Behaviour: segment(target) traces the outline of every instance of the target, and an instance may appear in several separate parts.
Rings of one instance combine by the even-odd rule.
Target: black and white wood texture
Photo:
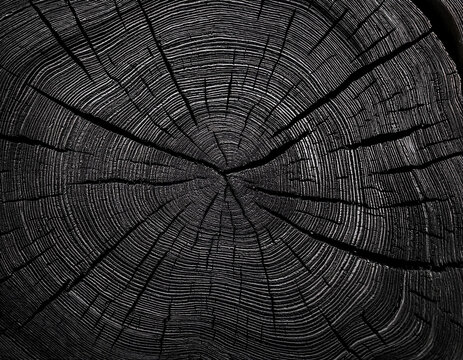
[[[2,0],[0,8],[0,172],[1,180],[0,237],[0,359],[172,359],[463,360],[463,102],[461,80],[463,71],[462,0],[272,0],[252,1]]]

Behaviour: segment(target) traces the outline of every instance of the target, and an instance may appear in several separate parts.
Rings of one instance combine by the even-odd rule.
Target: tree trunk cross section
[[[166,1],[29,0],[0,2],[0,167],[1,187],[0,232],[0,359],[343,359],[458,360],[463,358],[463,126],[463,2],[446,0],[358,0]]]

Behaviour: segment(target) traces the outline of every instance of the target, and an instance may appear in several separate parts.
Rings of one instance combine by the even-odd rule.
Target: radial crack
[[[69,284],[68,291],[70,291],[81,282],[85,279],[85,277],[95,269],[112,253],[120,246],[123,241],[127,238],[144,223],[152,216],[171,203],[177,199],[171,199],[171,200],[163,204],[158,208],[154,211],[150,213],[145,217],[134,225],[129,228],[115,243],[100,253],[98,257],[92,261],[89,267],[78,276]]]
[[[223,208],[226,201],[226,199],[224,196],[221,206],[220,214],[219,219],[219,230],[217,236],[217,243],[216,252],[218,252],[220,238],[222,237],[222,230],[223,212]],[[206,269],[210,268],[209,267],[209,260],[212,252],[213,244],[213,239],[210,241],[208,253],[206,259]]]
[[[27,267],[33,263],[38,259],[40,258],[51,249],[55,247],[52,245],[41,252],[37,254],[25,262],[17,266],[12,268],[9,272],[9,274],[1,278],[0,279],[0,284],[4,283],[5,282],[11,278],[14,274],[23,269]]]
[[[230,192],[235,200],[241,211],[244,217],[254,231],[256,235],[256,240],[261,258],[262,268],[263,266],[264,273],[266,280],[267,290],[270,298],[271,304],[271,310],[274,330],[276,331],[276,320],[275,301],[272,292],[271,293],[270,280],[265,262],[265,258],[263,250],[258,231],[254,224],[247,215],[244,207],[240,199],[237,197],[231,184],[229,186]]]
[[[349,345],[343,338],[335,329],[332,323],[329,319],[324,313],[320,311],[321,314],[330,328],[332,332],[338,340],[341,345],[343,346],[346,351],[358,359],[361,360],[361,358],[357,352],[352,349]]]
[[[260,3],[259,11],[257,16],[257,20],[259,20],[262,12],[265,0],[261,0]]]
[[[191,247],[193,247],[192,248],[196,246],[199,239],[200,234],[202,229],[203,223],[216,200],[219,194],[217,192],[211,201],[206,208],[206,209],[203,216],[202,217],[199,225],[198,230],[196,234],[195,240]]]
[[[191,203],[188,203],[185,208],[184,208],[175,214],[172,219],[163,230],[159,232],[159,233],[156,237],[152,242],[151,245],[142,258],[138,263],[133,272],[130,278],[127,282],[125,289],[127,289],[127,288],[132,281],[135,276],[151,254],[152,254],[155,247],[164,234],[166,234],[166,233],[172,225],[187,209],[190,204]]]
[[[356,34],[368,20],[378,12],[381,8],[385,2],[387,0],[383,0],[372,10],[374,11],[369,12],[369,14],[360,22],[358,24],[354,31],[349,35],[347,39],[350,40],[353,36],[357,35]]]
[[[38,308],[20,325],[20,328],[22,328],[28,324],[30,322],[47,307],[52,303],[65,292],[71,280],[67,280],[66,282],[62,284],[60,288],[51,296],[40,304]]]
[[[89,37],[84,28],[82,23],[70,1],[71,0],[66,0],[66,2],[72,13],[78,27],[80,31],[81,32],[90,48],[96,57],[99,63],[102,64],[102,63]]]
[[[317,109],[329,102],[330,100],[338,95],[354,82],[376,69],[377,67],[394,58],[415,45],[430,34],[432,30],[429,30],[414,40],[404,44],[385,56],[359,69],[353,73],[340,85],[315,102],[304,111],[295,117],[285,126],[276,131],[272,136],[275,137],[290,128],[296,123],[303,119]],[[295,138],[288,141],[279,147],[272,149],[268,154],[261,158],[233,168],[227,169],[222,173],[229,174],[262,166],[282,155],[312,132],[311,130],[304,132]]]
[[[285,33],[284,35],[282,44],[278,53],[278,57],[276,62],[274,63],[270,74],[268,77],[266,87],[266,93],[268,90],[268,88],[271,80],[273,76],[275,70],[280,60],[286,44],[288,36],[291,26],[296,14],[296,10],[293,10],[293,12],[288,22]]]
[[[349,9],[345,9],[341,15],[337,18],[323,35],[319,40],[311,49],[306,55],[307,57],[311,55],[318,47],[329,35],[343,19],[347,13]]]
[[[287,217],[264,206],[256,203],[258,207],[266,211],[273,216],[294,228],[300,232],[309,236],[319,242],[349,254],[355,257],[363,259],[379,265],[387,266],[394,269],[401,270],[430,270],[436,272],[442,272],[450,268],[463,268],[463,262],[459,263],[448,263],[440,265],[436,265],[431,262],[416,260],[397,259],[389,256],[361,248],[323,235],[307,229],[292,221]]]
[[[9,203],[24,202],[22,201],[29,202],[36,201],[53,198],[57,198],[64,195],[64,193],[60,193],[56,194],[50,194],[46,195],[38,196],[27,198],[21,198],[6,200],[4,200],[0,203],[6,204],[4,203]]]
[[[355,150],[361,147],[368,147],[388,142],[396,141],[407,137],[419,130],[423,130],[428,128],[433,125],[427,124],[420,124],[410,128],[390,133],[380,134],[375,135],[368,138],[362,139],[359,143],[350,144],[342,146],[342,148],[350,149]],[[332,151],[340,150],[336,149]]]
[[[67,149],[63,149],[47,143],[36,139],[32,139],[26,136],[22,135],[11,135],[1,134],[0,132],[0,139],[14,143],[20,144],[24,144],[28,145],[41,147],[58,152],[65,152],[70,151]]]
[[[127,27],[126,27],[125,23],[122,18],[122,14],[118,5],[117,6],[117,1],[115,0],[113,0],[114,6],[119,19],[122,24],[125,31],[127,31]]]
[[[240,149],[243,137],[244,137],[244,133],[248,125],[248,124],[251,114],[256,106],[259,104],[260,104],[261,98],[258,102],[252,105],[245,119],[244,120],[244,124],[240,132],[238,144],[237,146],[238,150]]]
[[[86,181],[67,183],[70,185],[91,185],[110,184],[114,184],[137,185],[148,185],[156,187],[167,186],[172,186],[181,184],[193,181],[200,179],[208,179],[204,177],[191,178],[191,179],[160,182],[158,182],[140,179],[136,180],[129,180],[121,178],[107,178],[91,180],[84,180]]]
[[[258,64],[256,74],[253,83],[252,89],[254,90],[257,80],[259,73],[260,73],[261,65],[265,57],[269,44],[270,40],[270,36],[268,34],[267,38],[266,43],[264,47],[263,52]]]
[[[226,111],[228,111],[229,107],[230,100],[231,96],[232,88],[233,76],[233,72],[230,77],[229,83],[228,86],[228,90],[226,102]]]
[[[197,127],[198,123],[188,99],[181,88],[175,76],[173,69],[168,60],[161,45],[160,41],[156,37],[154,29],[147,13],[142,4],[141,0],[137,0],[139,6],[142,12],[156,46],[161,56],[165,66],[173,82],[185,105],[189,113],[191,118]]]
[[[163,325],[161,334],[159,342],[159,359],[160,359],[163,352],[164,342],[167,330],[167,326],[169,321],[171,320],[171,309],[172,303],[169,303],[168,309],[168,313],[166,317],[166,318],[163,319]]]
[[[29,2],[40,18],[41,20],[46,26],[52,34],[60,46],[77,65],[82,69],[89,79],[93,82],[93,80],[82,62],[65,43],[64,41],[53,27],[46,17],[41,11],[38,6],[35,5],[32,0],[29,1]]]
[[[330,91],[316,101],[306,109],[293,118],[289,123],[275,132],[273,136],[274,138],[290,128],[295,124],[303,119],[310,114],[329,102],[340,94],[351,85],[351,84],[377,69],[378,67],[395,58],[412,47],[431,34],[433,30],[428,30],[417,38],[411,41],[405,43],[395,49],[386,55],[375,60],[368,64],[363,66],[355,71],[350,75],[339,85],[334,89]]]
[[[282,239],[280,239],[281,241],[285,246],[292,254],[298,261],[303,267],[307,272],[308,274],[312,274],[312,271],[308,266],[302,259],[286,241]]]
[[[181,128],[182,127],[178,125],[177,122],[165,108],[164,106],[162,107],[165,113],[171,122],[175,127],[184,137],[188,139],[193,146],[198,150],[205,155],[207,155],[204,151],[204,150],[199,147],[195,142],[192,137]]]
[[[386,341],[384,339],[381,335],[379,331],[373,327],[371,323],[367,320],[364,312],[362,312],[361,315],[361,317],[364,322],[367,326],[380,340],[384,345],[387,345]]]
[[[124,324],[128,318],[132,313],[141,299],[148,287],[148,286],[154,277],[159,267],[167,256],[171,250],[169,248],[155,264],[152,269],[142,288],[137,295],[135,300],[132,304],[127,312],[123,322]],[[150,253],[156,244],[163,235],[167,232],[170,227],[178,218],[188,207],[192,203],[188,203],[185,208],[176,214],[172,220],[168,225],[162,232],[158,234],[156,241],[152,246],[149,251]]]
[[[440,162],[451,159],[456,158],[463,156],[463,152],[457,152],[449,154],[427,161],[420,164],[412,165],[408,165],[387,169],[385,170],[372,172],[372,174],[392,174],[409,173],[414,170],[422,170]]]
[[[32,85],[30,85],[34,90],[51,101],[71,112],[77,116],[89,122],[98,127],[131,140],[145,146],[150,147],[174,157],[205,166],[212,169],[217,172],[221,172],[219,168],[213,164],[203,160],[194,158],[188,155],[174,151],[168,148],[162,147],[150,141],[143,139],[120,127],[91,114],[83,111],[56,98],[40,89]]]
[[[355,59],[357,59],[375,47],[381,42],[390,36],[396,29],[392,29],[385,34],[374,41],[367,47],[362,51],[356,55]]]
[[[256,168],[267,164],[286,153],[292,147],[311,134],[315,130],[309,130],[302,133],[296,138],[289,141],[278,147],[271,150],[263,157],[259,159],[254,160],[242,165],[224,170],[222,174],[226,175]],[[325,122],[327,120],[325,119],[318,123],[317,126]]]
[[[137,295],[134,302],[132,304],[128,310],[124,319],[123,323],[125,323],[130,315],[132,314],[142,297],[147,289],[149,284],[152,280],[153,279],[158,268],[164,260],[168,254],[169,252],[170,251],[166,251],[156,263],[153,267],[148,277],[145,281],[142,288]]]
[[[278,190],[274,190],[268,189],[253,185],[251,188],[258,191],[269,195],[294,199],[311,201],[323,203],[343,204],[346,205],[359,206],[368,209],[383,209],[401,207],[419,206],[427,203],[445,201],[445,199],[433,198],[426,198],[415,200],[405,200],[400,202],[387,205],[373,206],[363,202],[355,201],[351,201],[338,198],[331,198],[329,197],[305,195],[282,191]]]
[[[262,122],[265,124],[277,108],[280,106],[293,90],[297,88],[302,81],[303,80],[300,80],[295,84],[287,91],[285,93],[281,98],[272,108],[268,114],[263,120]]]

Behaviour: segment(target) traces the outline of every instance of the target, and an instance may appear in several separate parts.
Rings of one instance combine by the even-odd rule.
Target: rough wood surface
[[[463,33],[461,1],[414,0],[208,1],[43,1],[0,1],[0,161],[1,191],[0,226],[0,359],[287,359],[458,360],[463,358],[463,109],[461,86]]]

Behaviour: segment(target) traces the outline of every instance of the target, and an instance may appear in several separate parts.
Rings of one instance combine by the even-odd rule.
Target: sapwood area
[[[160,359],[463,360],[463,101],[461,79],[463,72],[463,2],[451,0],[236,0],[224,1],[72,0],[1,0],[0,5],[0,165],[1,187],[0,226],[0,359]]]

